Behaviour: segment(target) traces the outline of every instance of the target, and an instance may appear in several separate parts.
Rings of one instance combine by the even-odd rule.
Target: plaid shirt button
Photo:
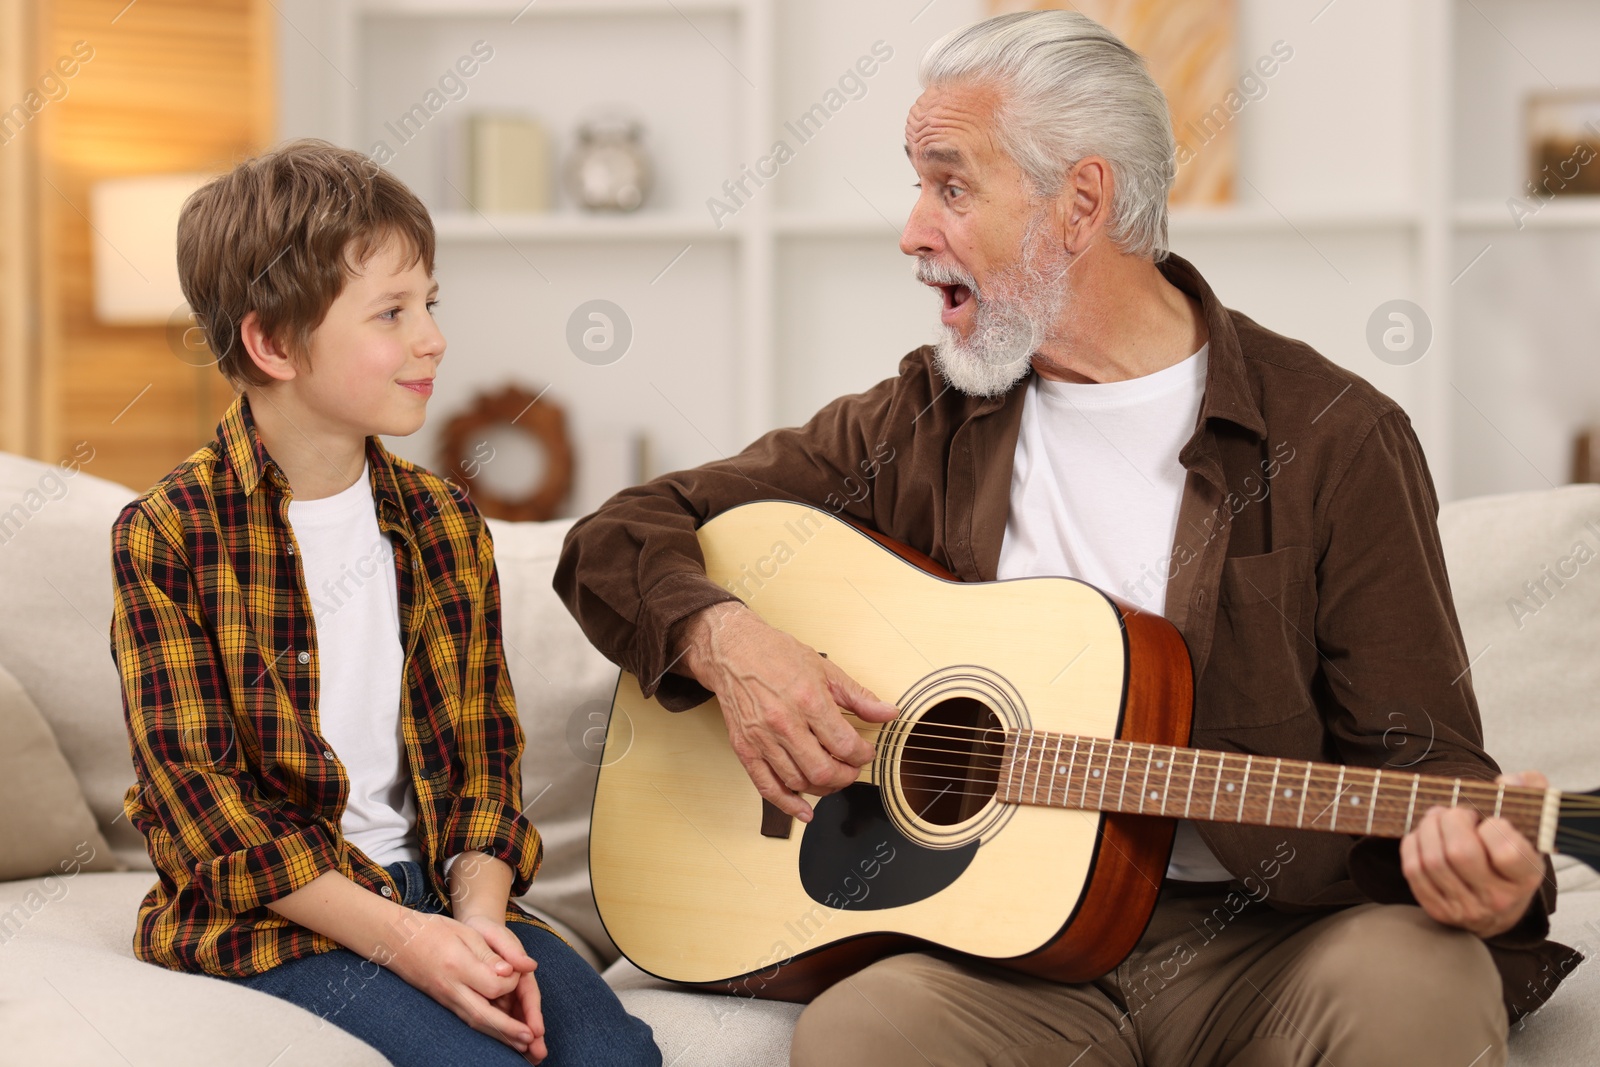
[[[311,658],[309,652],[302,651],[297,654],[297,661],[301,664],[308,664]]]
[[[380,892],[386,897],[392,897],[394,891],[390,886],[386,885],[381,887]]]

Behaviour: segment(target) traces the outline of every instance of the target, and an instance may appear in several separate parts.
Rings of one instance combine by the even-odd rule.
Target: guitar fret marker
[[[1086,767],[1091,768],[1091,777],[1098,777],[1098,769],[1092,768],[1096,739],[1091,736],[1089,750],[1086,756]],[[1080,807],[1087,808],[1087,790],[1090,782],[1087,776],[1084,780],[1083,788],[1080,798]],[[1064,795],[1070,788],[1070,781],[1064,788]]]
[[[1330,831],[1337,831],[1337,803],[1343,792],[1344,780],[1346,768],[1342,763],[1339,767],[1338,779],[1336,783],[1334,800],[1332,804],[1332,816],[1330,820]],[[1308,763],[1308,778],[1310,773],[1310,767]]]
[[[1304,827],[1304,814],[1307,796],[1309,791],[1312,769],[1312,765],[1307,762],[1304,782],[1301,788],[1301,800],[1295,826]],[[1343,769],[1341,765],[1341,781]]]
[[[1194,786],[1198,771],[1199,765],[1199,753],[1198,750],[1194,753],[1194,765],[1191,769],[1190,780],[1184,803],[1184,818],[1190,817],[1191,811],[1190,812]]]
[[[1265,817],[1268,825],[1272,825],[1272,813],[1278,778],[1281,771],[1282,761],[1280,757],[1275,762],[1272,780],[1269,786],[1268,803]]]
[[[1097,808],[1103,811],[1105,807],[1105,792],[1109,779],[1109,766],[1111,751],[1115,746],[1115,742],[1113,741],[1108,743],[1108,752],[1106,758],[1106,765],[1107,775],[1102,777],[1101,786]]]
[[[1496,805],[1494,811],[1494,817],[1498,819],[1501,815],[1501,811],[1506,787],[1504,783],[1501,783],[1497,791]]]
[[[1061,803],[1067,803],[1067,790],[1072,789],[1072,768],[1078,760],[1078,736],[1073,736],[1072,741],[1072,755],[1067,756],[1067,780],[1061,783]],[[1056,773],[1061,773],[1061,741],[1056,741]],[[1050,789],[1055,789],[1053,784]]]
[[[1414,776],[1408,805],[1405,825],[1407,834],[1411,831],[1413,821],[1415,804],[1420,782],[1420,774],[1414,774]]]
[[[1220,753],[1218,756],[1218,765],[1213,790],[1213,796],[1208,817],[1209,821],[1215,821],[1216,808],[1221,782],[1224,758]]]
[[[1063,784],[1062,797],[1064,803],[1066,801],[1067,791],[1070,786],[1070,780],[1071,774],[1075,765],[1076,752],[1080,741],[1080,737],[1074,736],[1073,744],[1067,765],[1068,781]],[[1060,743],[1058,739],[1058,748],[1057,757],[1059,761],[1059,753]]]
[[[1033,745],[1035,740],[1035,736],[1033,732],[1029,730],[1027,747],[1024,751],[1022,772],[1023,778],[1023,785],[1026,785],[1026,778],[1027,768],[1031,759]]]
[[[1240,800],[1239,809],[1235,817],[1235,821],[1242,821],[1244,812],[1245,796],[1248,786],[1248,782],[1254,755],[1247,755],[1240,791]],[[1270,795],[1269,797],[1269,814],[1270,812]]]
[[[1373,823],[1377,808],[1377,799],[1381,777],[1381,770],[1375,770],[1374,773],[1371,801],[1369,805],[1369,812],[1366,829],[1366,833],[1371,834]]]

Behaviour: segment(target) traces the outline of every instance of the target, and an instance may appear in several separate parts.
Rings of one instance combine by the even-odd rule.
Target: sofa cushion
[[[1600,691],[1600,525],[1600,485],[1579,485],[1552,490],[1473,498],[1442,507],[1439,524],[1457,610],[1471,663],[1471,682],[1479,702],[1487,750],[1506,771],[1541,769],[1560,789],[1587,790],[1600,786],[1594,753],[1598,740],[1594,702]]]
[[[109,648],[112,593],[109,532],[117,513],[138,494],[127,487],[93,476],[93,450],[79,449],[81,459],[62,464],[48,464],[0,452],[0,589],[5,590],[5,611],[0,613],[0,659],[22,684],[50,726],[114,854],[127,865],[150,868],[142,835],[123,818],[122,798],[134,780],[123,715],[118,675]]]
[[[621,958],[603,973],[627,1010],[650,1025],[665,1064],[693,1064],[697,1067],[787,1067],[793,1029],[804,1005],[695,991],[654,978]]]
[[[619,670],[592,647],[551,586],[562,541],[574,519],[560,519],[543,522],[489,521],[502,593],[502,639],[525,736],[522,776],[527,815],[540,832],[544,845],[543,864],[524,900],[575,929],[608,963],[617,956],[596,911],[588,876],[588,828],[599,759],[599,746]]]
[[[1574,1067],[1595,1062],[1595,1050],[1600,1047],[1600,1014],[1594,1007],[1600,996],[1600,889],[1590,888],[1569,892],[1565,877],[1556,910],[1551,919],[1551,937],[1584,953],[1587,959],[1562,980],[1553,997],[1537,1011],[1523,1018],[1511,1032],[1509,1067]]]
[[[154,880],[148,871],[66,875],[0,884],[0,1029],[4,1044],[0,1057],[5,1063],[66,1065],[161,1064],[165,1067],[208,1067],[249,1049],[249,1062],[285,1067],[383,1067],[388,1061],[370,1046],[307,1011],[275,997],[205,975],[181,973],[135,959],[131,937],[139,903]]]
[[[116,865],[68,763],[62,755],[52,731],[14,675],[0,665],[0,736],[6,740],[0,747],[0,882],[87,870],[116,870]]]

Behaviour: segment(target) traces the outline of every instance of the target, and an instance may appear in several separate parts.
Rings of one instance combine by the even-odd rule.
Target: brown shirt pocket
[[[1217,599],[1217,617],[1211,654],[1197,697],[1195,729],[1209,731],[1279,724],[1313,710],[1310,688],[1317,659],[1314,626],[1314,558],[1309,546],[1289,546],[1264,554],[1226,558]]]

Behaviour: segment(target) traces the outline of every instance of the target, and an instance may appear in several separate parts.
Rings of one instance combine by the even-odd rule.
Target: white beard
[[[986,397],[1004,394],[1027,374],[1032,356],[1048,337],[1071,293],[1065,282],[1073,257],[1063,251],[1048,256],[1042,251],[1047,209],[1043,209],[1031,219],[1024,233],[1019,261],[992,280],[986,293],[980,294],[973,278],[962,269],[919,259],[915,275],[925,283],[966,285],[976,305],[971,335],[964,340],[955,327],[941,323],[935,350],[935,366],[950,384],[967,395]]]

